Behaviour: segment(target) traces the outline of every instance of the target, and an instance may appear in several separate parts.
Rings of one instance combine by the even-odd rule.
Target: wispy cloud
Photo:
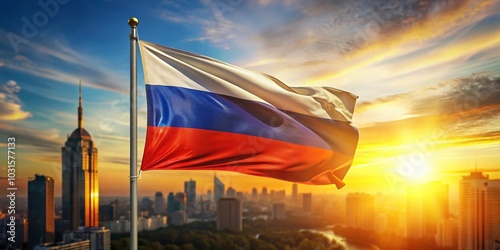
[[[8,82],[0,86],[0,121],[12,121],[23,120],[32,116],[31,113],[22,109],[22,104],[18,96],[18,94],[21,88],[16,81],[10,80]]]
[[[120,93],[126,93],[126,88],[122,83],[127,81],[126,76],[127,72],[121,72],[106,64],[103,59],[88,55],[77,51],[67,44],[60,42],[60,40],[54,40],[50,41],[45,41],[43,44],[32,41],[25,46],[21,54],[14,54],[11,50],[3,51],[3,66],[27,74],[50,80],[64,84],[70,84],[74,85],[78,84],[78,80],[84,81],[87,86],[98,89],[103,89]],[[0,35],[4,35],[6,31],[0,30]]]
[[[209,2],[207,3],[203,3],[203,7],[201,8],[185,10],[180,5],[174,5],[175,11],[167,10],[159,10],[158,13],[159,18],[169,22],[181,24],[190,26],[194,28],[200,28],[199,36],[188,38],[187,41],[207,41],[218,47],[229,48],[234,41],[233,40],[242,31],[242,27],[236,22],[231,21],[223,16],[219,10],[220,6],[215,2]],[[228,10],[228,8],[234,8],[226,4],[227,8],[224,11]]]

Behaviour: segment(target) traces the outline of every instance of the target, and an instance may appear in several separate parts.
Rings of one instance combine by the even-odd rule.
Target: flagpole
[[[138,233],[137,226],[138,216],[137,211],[138,207],[137,200],[137,128],[137,56],[136,50],[138,37],[137,34],[137,26],[139,22],[137,18],[133,17],[128,20],[129,27],[131,27],[130,36],[130,212],[131,210],[130,219],[130,250],[138,250]]]

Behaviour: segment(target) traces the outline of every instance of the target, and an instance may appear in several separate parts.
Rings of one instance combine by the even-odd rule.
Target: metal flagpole
[[[137,209],[138,209],[137,198],[137,126],[137,54],[136,50],[138,37],[137,34],[137,26],[139,22],[137,18],[133,17],[128,20],[129,27],[131,27],[130,36],[130,212],[131,210],[130,219],[130,250],[138,250],[138,239],[137,220],[138,216]]]

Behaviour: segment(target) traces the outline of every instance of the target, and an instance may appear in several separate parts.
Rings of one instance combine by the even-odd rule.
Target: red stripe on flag
[[[342,172],[342,167],[350,167],[351,157],[340,154],[327,149],[301,145],[255,136],[208,130],[188,128],[148,126],[146,138],[145,149],[141,170],[218,170],[231,171],[307,184],[335,184],[339,186],[343,186],[342,178],[338,178],[335,172]]]

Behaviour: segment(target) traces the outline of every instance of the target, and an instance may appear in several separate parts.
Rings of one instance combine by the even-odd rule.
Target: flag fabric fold
[[[240,68],[212,58],[143,41],[139,41],[140,50],[146,86],[147,108],[147,125],[146,140],[141,170],[225,170],[307,184],[334,184],[339,188],[343,186],[343,179],[352,163],[358,140],[358,130],[350,124],[357,96],[348,92],[328,87],[290,87],[271,76]]]

